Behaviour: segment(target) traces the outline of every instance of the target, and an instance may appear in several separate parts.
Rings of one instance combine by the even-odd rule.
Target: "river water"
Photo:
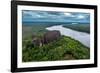
[[[66,28],[61,25],[59,25],[55,26],[47,27],[46,29],[50,31],[55,30],[56,30],[60,31],[61,35],[69,36],[74,39],[78,40],[80,42],[84,45],[88,47],[90,47],[90,34],[82,32],[77,31],[67,28]]]

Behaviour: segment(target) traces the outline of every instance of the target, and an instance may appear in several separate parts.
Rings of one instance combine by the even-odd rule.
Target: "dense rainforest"
[[[61,36],[59,40],[54,41],[48,44],[46,44],[40,47],[41,46],[34,46],[31,41],[33,39],[28,38],[27,40],[23,40],[23,44],[22,55],[22,61],[24,62],[43,61],[49,61],[64,60],[73,60],[77,59],[75,60],[82,59],[89,59],[90,57],[90,49],[82,44],[78,41],[67,36]]]

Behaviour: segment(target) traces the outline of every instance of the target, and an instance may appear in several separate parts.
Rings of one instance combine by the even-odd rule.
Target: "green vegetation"
[[[34,34],[38,36],[41,36],[46,32],[48,31],[44,28],[49,27],[53,25],[48,24],[44,25],[40,24],[36,25],[38,24],[34,24],[32,25],[23,25],[22,28],[22,36],[23,34],[22,39],[23,37],[22,44],[22,60],[23,62],[38,61],[48,61],[63,60],[72,60],[70,59],[74,60],[77,59],[75,60],[82,59],[89,59],[90,57],[90,48],[87,47],[82,44],[76,40],[71,38],[67,36],[62,36],[59,40],[52,42],[48,44],[46,44],[40,47],[36,46],[33,46],[32,41],[32,35]],[[90,33],[90,26],[85,24],[80,25],[76,24],[78,25],[74,24],[64,24],[63,26],[71,29],[79,31],[84,32]]]
[[[22,33],[23,37],[22,35],[23,39],[26,39],[32,36],[32,34],[34,34],[38,36],[42,36],[47,30],[44,28],[52,26],[54,24],[38,24],[28,25],[24,25],[23,23],[22,28]],[[61,24],[65,27],[68,28],[79,31],[83,32],[90,33],[90,25],[88,24]],[[56,25],[56,24],[55,23],[55,25]]]
[[[48,44],[46,44],[40,47],[36,46],[33,46],[33,45],[30,38],[27,38],[27,40],[23,40],[23,44],[22,55],[22,60],[23,62],[38,61],[48,61],[63,60],[69,60],[74,59],[72,60],[77,59],[77,60],[80,59],[89,59],[90,57],[90,49],[86,47],[79,42],[78,41],[66,36],[62,36],[59,40],[52,42]]]
[[[24,25],[23,23],[22,29],[22,33],[23,37],[22,35],[23,39],[27,39],[28,36],[28,38],[31,37],[34,33],[34,35],[41,36],[47,31],[45,28],[51,26],[49,25],[38,24],[28,25]]]
[[[83,32],[90,33],[90,25],[88,24],[64,24],[64,27],[72,29],[78,31]]]

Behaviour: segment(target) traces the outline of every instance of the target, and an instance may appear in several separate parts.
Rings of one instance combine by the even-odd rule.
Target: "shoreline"
[[[57,30],[60,31],[61,35],[68,36],[74,39],[79,41],[80,42],[84,45],[90,48],[90,34],[83,32],[78,31],[68,28],[62,26],[64,25],[58,25],[54,26],[48,27],[45,29],[51,31],[53,30]]]

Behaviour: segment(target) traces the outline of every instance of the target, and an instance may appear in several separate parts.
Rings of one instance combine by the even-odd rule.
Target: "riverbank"
[[[60,31],[61,35],[68,36],[74,39],[79,41],[80,42],[84,45],[88,47],[90,47],[90,34],[82,32],[81,32],[67,28],[66,28],[61,25],[57,25],[55,26],[47,27],[46,29],[50,31],[55,30],[56,30]]]

